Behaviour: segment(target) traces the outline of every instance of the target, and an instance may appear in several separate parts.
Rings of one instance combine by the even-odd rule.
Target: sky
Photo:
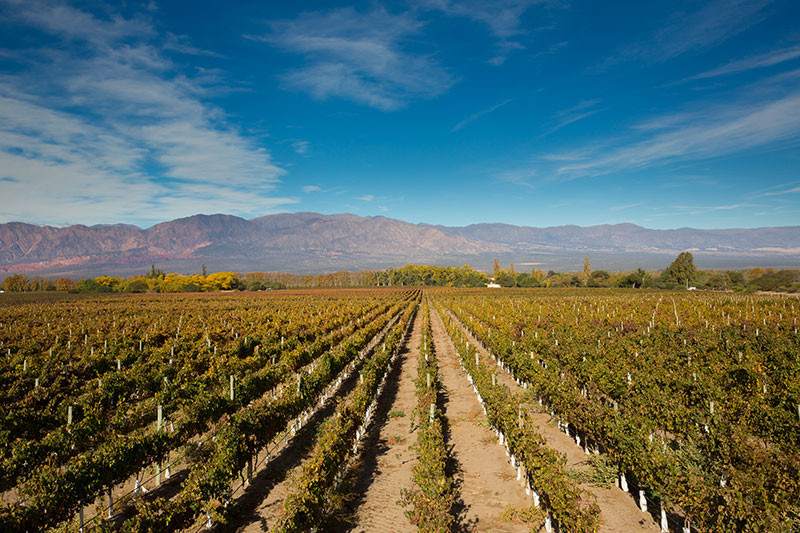
[[[128,223],[143,226],[199,213],[224,213],[250,218],[281,212],[351,213],[455,226],[486,222],[539,226],[633,223],[654,229],[800,226],[800,2],[789,0],[642,1],[422,0],[345,3],[180,0],[135,2],[0,0],[0,223],[14,221],[51,225]]]

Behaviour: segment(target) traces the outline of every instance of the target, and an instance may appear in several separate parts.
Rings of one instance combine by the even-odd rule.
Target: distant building
[[[487,286],[487,288],[501,288],[501,285],[500,285],[496,283],[489,283],[485,286]]]

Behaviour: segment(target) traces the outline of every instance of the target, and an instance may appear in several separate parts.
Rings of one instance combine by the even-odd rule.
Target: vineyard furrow
[[[661,530],[650,515],[642,512],[637,506],[633,498],[616,487],[605,488],[583,483],[580,487],[594,496],[600,510],[600,533],[623,533],[646,532],[655,533]],[[566,464],[568,468],[579,469],[587,464],[587,455],[583,449],[576,445],[575,441],[558,428],[552,417],[545,412],[537,410],[533,404],[528,416],[532,423],[536,425],[540,434],[544,437],[547,445],[565,456],[567,460]],[[447,316],[455,321],[460,329],[470,340],[487,364],[496,364],[497,358],[492,355],[448,309]],[[499,372],[498,381],[520,395],[524,390],[508,372]]]
[[[495,436],[489,429],[480,406],[457,360],[457,354],[438,313],[432,309],[431,318],[435,348],[439,356],[440,374],[445,393],[443,410],[448,422],[450,442],[456,470],[454,477],[461,498],[457,505],[457,527],[468,531],[527,532],[530,528],[522,522],[502,520],[502,514],[511,506],[520,509],[528,508],[531,504],[530,498],[515,477],[515,473],[501,447],[497,446]]]
[[[399,504],[402,490],[410,486],[413,455],[412,447],[416,439],[413,417],[416,402],[414,395],[414,369],[419,351],[418,345],[421,338],[422,311],[416,317],[409,337],[400,352],[375,413],[375,421],[365,436],[363,451],[353,468],[355,479],[350,480],[349,507],[356,507],[354,516],[345,518],[347,523],[332,527],[330,531],[342,531],[386,533],[416,531],[404,515],[403,509]]]

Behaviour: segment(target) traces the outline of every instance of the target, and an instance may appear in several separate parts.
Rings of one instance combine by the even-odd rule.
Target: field
[[[0,531],[378,531],[604,531],[798,531],[800,525],[800,300],[779,296],[615,290],[517,290],[393,288],[55,298],[0,295],[0,495]]]

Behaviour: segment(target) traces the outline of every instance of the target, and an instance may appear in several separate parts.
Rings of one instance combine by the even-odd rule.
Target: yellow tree
[[[583,279],[584,283],[588,282],[589,279],[591,275],[591,271],[590,264],[589,255],[586,255],[584,262],[583,275]]]

